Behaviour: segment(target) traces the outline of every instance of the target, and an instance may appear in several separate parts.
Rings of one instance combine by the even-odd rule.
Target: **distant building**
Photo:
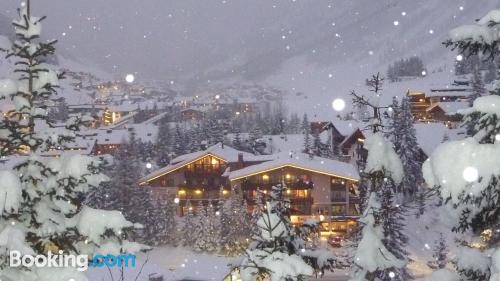
[[[467,100],[471,93],[469,88],[457,85],[448,87],[442,88],[430,89],[427,93],[422,91],[408,91],[407,96],[409,97],[412,114],[417,121],[442,122],[447,123],[451,125],[459,117],[454,112],[450,116],[449,111],[461,106],[460,110],[468,106],[462,106]]]
[[[459,111],[469,107],[468,102],[460,101],[455,101],[453,102],[439,102],[434,104],[430,106],[426,109],[426,114],[430,120],[437,121],[444,123],[450,128],[455,128],[462,120],[463,116]]]

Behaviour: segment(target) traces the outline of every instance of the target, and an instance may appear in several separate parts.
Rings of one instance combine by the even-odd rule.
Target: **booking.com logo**
[[[46,255],[22,255],[20,251],[10,251],[10,267],[17,267],[21,266],[26,267],[75,267],[79,271],[86,271],[90,267],[116,267],[114,266],[123,267],[136,267],[136,256],[132,254],[111,255],[111,254],[106,255],[98,254],[90,258],[88,255],[72,255],[70,254],[66,255],[60,250],[57,255],[50,252]]]

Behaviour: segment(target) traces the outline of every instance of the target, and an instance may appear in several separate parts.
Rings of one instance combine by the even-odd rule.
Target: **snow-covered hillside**
[[[443,87],[453,81],[453,68],[456,55],[442,45],[451,29],[462,24],[471,23],[499,5],[497,1],[483,0],[480,5],[474,0],[444,0],[440,1],[420,0],[387,0],[381,1],[358,0],[354,1],[309,2],[301,1],[280,2],[277,8],[288,9],[286,15],[280,14],[273,23],[266,26],[257,37],[250,38],[241,49],[234,52],[228,50],[227,60],[207,69],[195,73],[187,83],[211,81],[225,83],[255,82],[288,90],[291,94],[287,101],[293,111],[310,113],[320,119],[331,119],[336,113],[331,108],[331,102],[336,97],[347,98],[350,90],[365,91],[364,80],[377,72],[386,73],[388,65],[400,59],[416,55],[422,58],[427,69],[427,77],[416,81],[404,82],[385,85],[387,101],[393,96],[404,94],[408,88],[427,89],[430,85]],[[298,91],[305,95],[295,95]]]

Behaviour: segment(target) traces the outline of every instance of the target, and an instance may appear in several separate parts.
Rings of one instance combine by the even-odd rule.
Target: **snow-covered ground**
[[[124,273],[127,278],[124,280],[134,280],[138,276],[137,281],[147,280],[151,274],[162,275],[165,281],[182,280],[197,280],[220,281],[231,272],[231,263],[236,263],[239,259],[213,255],[199,254],[182,247],[158,247],[146,253],[141,253],[137,255],[136,267],[126,267]],[[90,268],[87,272],[88,280],[97,281],[106,281],[119,280],[119,276],[121,275],[120,268],[116,267],[110,270],[105,266],[100,268]]]

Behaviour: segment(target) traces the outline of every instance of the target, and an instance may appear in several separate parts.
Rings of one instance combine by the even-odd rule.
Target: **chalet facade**
[[[255,201],[255,196],[259,190],[266,194],[271,192],[273,186],[283,183],[287,186],[286,197],[290,200],[291,220],[293,224],[301,224],[310,219],[316,219],[320,221],[323,232],[346,232],[350,230],[359,216],[358,209],[359,199],[357,195],[357,184],[359,177],[356,168],[350,164],[334,160],[315,157],[311,159],[307,154],[278,154],[275,159],[234,171],[229,173],[229,180],[232,186],[242,190],[244,197],[250,203]]]
[[[185,213],[187,200],[194,201],[200,201],[219,200],[221,195],[226,196],[230,193],[231,187],[226,174],[231,170],[235,170],[243,168],[247,166],[263,162],[269,156],[256,156],[247,152],[243,152],[222,144],[218,144],[208,148],[208,149],[180,156],[172,160],[169,165],[153,172],[139,180],[140,186],[148,186],[152,188],[154,193],[160,197],[164,197],[169,193],[175,193],[179,201],[181,215]]]
[[[186,202],[189,200],[195,208],[195,202],[217,201],[228,197],[233,190],[240,192],[249,205],[249,213],[254,205],[256,195],[258,191],[269,194],[273,186],[283,183],[288,187],[285,195],[291,202],[291,218],[293,223],[299,224],[310,218],[314,218],[321,221],[325,230],[347,231],[354,225],[358,215],[357,208],[358,201],[356,193],[357,183],[359,176],[356,168],[352,164],[316,157],[311,159],[307,154],[294,154],[256,155],[236,150],[226,145],[218,144],[205,150],[188,154],[175,158],[169,165],[146,176],[139,181],[140,186],[151,188],[157,196],[165,198],[170,194],[175,194],[179,204],[179,212],[182,216],[187,210]]]
[[[440,122],[445,123],[447,127],[452,128],[456,128],[461,121],[463,116],[459,111],[465,109],[469,106],[467,102],[459,101],[457,102],[439,102],[429,107],[426,111],[428,118],[432,119],[432,120]]]
[[[337,120],[328,123],[325,127],[330,137],[331,142],[331,146],[342,158],[345,161],[359,166],[366,161],[367,151],[363,147],[365,136],[360,128],[361,126],[356,121],[350,120],[346,121],[342,120]]]

